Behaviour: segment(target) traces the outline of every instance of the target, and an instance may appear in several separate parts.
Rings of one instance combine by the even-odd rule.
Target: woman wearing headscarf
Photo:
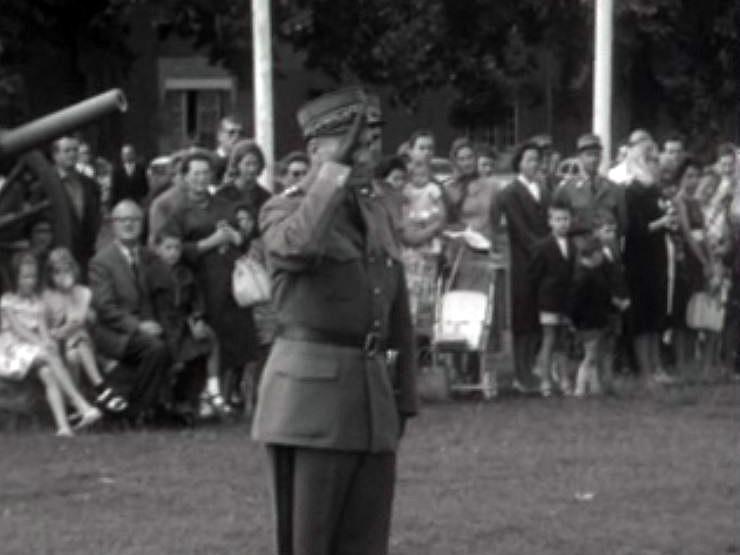
[[[262,186],[258,179],[265,167],[265,160],[263,152],[253,140],[241,140],[235,144],[231,151],[225,172],[222,186],[217,190],[216,195],[230,202],[234,205],[248,205],[256,223],[261,208],[271,195],[270,191]]]
[[[513,339],[515,380],[514,388],[520,390],[531,390],[538,385],[533,383],[534,378],[532,374],[540,335],[539,315],[529,271],[536,244],[550,233],[547,218],[547,207],[549,203],[549,196],[545,188],[540,185],[537,180],[541,162],[540,149],[535,143],[524,143],[517,151],[512,160],[513,171],[518,174],[516,180],[502,190],[499,196],[499,205],[506,220],[510,246],[511,274],[511,323]]]
[[[666,326],[669,302],[668,277],[668,234],[677,228],[678,222],[675,213],[664,211],[661,200],[657,146],[653,142],[642,151],[641,155],[632,160],[631,170],[632,180],[626,191],[626,203],[628,226],[625,238],[625,270],[631,297],[632,326],[636,354],[642,375],[658,383],[668,383],[674,380],[663,370],[660,354],[661,335]]]
[[[473,145],[467,137],[460,137],[453,141],[450,151],[449,158],[456,173],[444,185],[448,203],[448,223],[455,224],[460,222],[461,212],[469,194],[471,184],[478,179],[477,159],[475,150]]]

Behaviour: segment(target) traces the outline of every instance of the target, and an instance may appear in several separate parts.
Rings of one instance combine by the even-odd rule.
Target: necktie
[[[134,248],[131,248],[128,250],[129,254],[129,259],[130,265],[134,278],[137,288],[140,288],[140,274],[138,250]]]

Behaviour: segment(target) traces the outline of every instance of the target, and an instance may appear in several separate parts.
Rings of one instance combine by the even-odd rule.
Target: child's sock
[[[211,396],[217,396],[221,395],[221,391],[220,387],[219,378],[216,376],[210,376],[207,380],[207,393]]]
[[[583,362],[579,367],[577,372],[576,385],[574,395],[578,397],[583,397],[586,393],[586,387],[588,379],[588,368]]]

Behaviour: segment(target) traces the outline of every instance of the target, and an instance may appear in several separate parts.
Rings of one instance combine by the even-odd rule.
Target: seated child
[[[604,263],[604,253],[600,242],[596,237],[588,236],[580,244],[578,252],[578,261],[570,297],[570,314],[571,320],[583,343],[584,357],[577,371],[576,385],[574,393],[575,397],[583,397],[588,393],[601,394],[601,386],[599,372],[599,352],[609,320],[612,303],[612,287],[608,270]]]
[[[0,378],[22,380],[31,374],[39,378],[45,387],[46,397],[57,427],[56,435],[66,437],[74,435],[65,409],[65,396],[78,411],[79,420],[74,429],[81,429],[94,423],[102,417],[101,411],[87,402],[77,388],[63,364],[55,342],[50,335],[45,322],[45,308],[38,291],[38,262],[31,252],[20,252],[13,257],[12,264],[15,291],[3,294],[0,300],[1,325],[0,332]]]
[[[564,336],[567,330],[568,321],[567,314],[568,293],[572,283],[575,255],[575,246],[568,236],[571,223],[572,209],[568,203],[561,201],[552,204],[548,210],[548,222],[551,229],[551,235],[537,244],[530,267],[531,278],[536,295],[540,321],[543,331],[542,341],[535,368],[535,374],[540,378],[540,393],[546,397],[551,395],[553,376],[564,394],[570,394],[570,382],[567,370],[567,361],[563,348]],[[553,355],[558,359],[558,373],[552,371]]]
[[[207,373],[209,377],[209,389],[213,388],[210,399],[215,408],[225,410],[225,402],[218,388],[218,381],[212,385],[209,376],[218,375],[218,353],[214,334],[203,318],[203,300],[194,276],[190,269],[181,263],[182,241],[175,231],[166,226],[156,233],[154,249],[163,265],[153,265],[147,277],[151,292],[156,317],[161,326],[174,363],[172,398],[175,410],[184,416],[195,416]]]
[[[67,363],[83,370],[97,392],[96,403],[110,413],[120,413],[125,411],[128,405],[125,399],[114,392],[112,388],[105,385],[96,360],[93,343],[87,331],[87,325],[94,323],[95,316],[91,304],[92,294],[89,288],[79,283],[79,268],[70,251],[63,246],[50,251],[47,261],[46,276],[48,286],[42,296],[46,309],[50,336],[61,344],[62,354]]]

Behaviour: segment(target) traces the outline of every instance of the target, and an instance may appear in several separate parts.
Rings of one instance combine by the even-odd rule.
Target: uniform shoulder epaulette
[[[281,193],[281,196],[286,197],[294,197],[299,196],[304,193],[303,192],[303,191],[299,186],[295,185],[288,188]]]

